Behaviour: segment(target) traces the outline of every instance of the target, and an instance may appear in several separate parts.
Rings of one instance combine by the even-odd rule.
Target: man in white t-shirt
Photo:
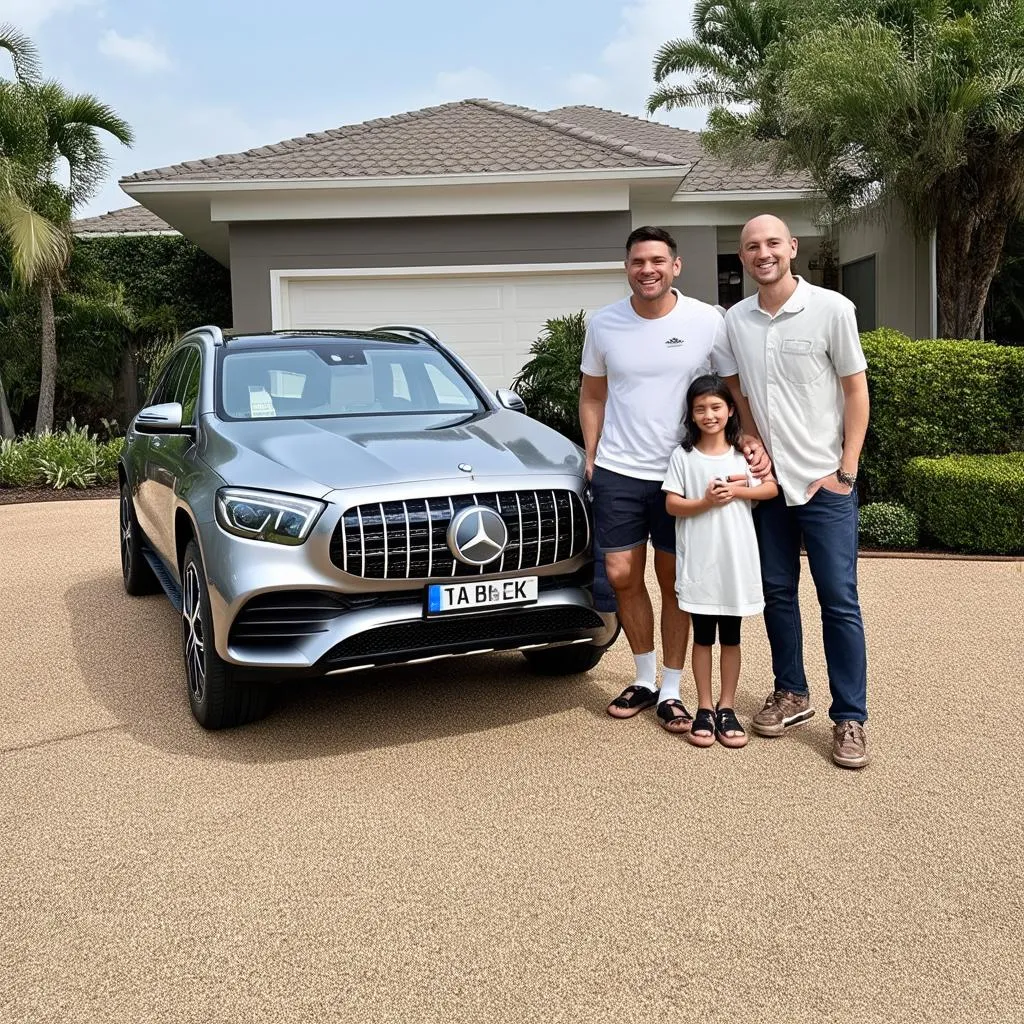
[[[842,295],[810,284],[790,271],[798,246],[786,224],[774,216],[760,216],[746,223],[741,236],[740,259],[759,291],[731,307],[726,316],[728,343],[719,368],[737,403],[743,431],[763,438],[773,461],[781,493],[755,510],[765,602],[764,619],[772,652],[774,688],[751,724],[760,735],[779,736],[813,716],[804,668],[798,589],[803,544],[821,608],[823,640],[832,700],[833,761],[844,768],[861,768],[868,763],[866,730],[866,644],[857,587],[858,515],[855,477],[870,415],[865,363],[853,304]]]
[[[687,732],[693,719],[680,700],[679,687],[690,627],[689,614],[679,609],[675,593],[675,521],[667,512],[661,487],[673,449],[678,445],[683,432],[685,395],[693,379],[718,366],[716,352],[726,344],[725,326],[721,314],[712,306],[683,295],[671,286],[682,268],[674,238],[661,228],[643,227],[632,231],[626,243],[626,273],[632,296],[597,311],[589,321],[581,365],[580,418],[585,443],[598,545],[603,551],[608,579],[616,595],[619,618],[634,656],[637,678],[607,708],[612,717],[628,718],[657,703],[660,723],[671,732]],[[662,598],[661,629],[664,664],[660,692],[657,685],[653,606],[644,580],[649,539],[655,550],[655,570]],[[759,475],[771,468],[760,443],[751,447],[752,470]]]

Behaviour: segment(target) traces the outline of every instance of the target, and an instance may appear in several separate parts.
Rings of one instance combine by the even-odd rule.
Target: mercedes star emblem
[[[458,560],[472,566],[483,566],[500,557],[506,546],[508,539],[507,527],[499,514],[490,508],[475,505],[459,511],[452,520],[447,533],[448,546]]]

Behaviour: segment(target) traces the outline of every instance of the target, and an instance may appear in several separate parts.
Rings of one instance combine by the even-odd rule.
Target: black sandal
[[[716,737],[720,743],[729,748],[739,748],[745,746],[748,741],[748,737],[743,727],[736,716],[732,708],[726,707],[724,708],[716,708],[714,725]],[[725,735],[728,733],[735,733],[736,735]]]
[[[693,717],[679,699],[669,698],[658,703],[656,713],[662,727],[671,733],[686,733],[690,729],[693,722]]]
[[[627,718],[632,717],[647,708],[657,704],[659,692],[637,684],[633,684],[625,689],[608,706],[607,711],[612,717],[621,718]],[[623,714],[616,714],[612,709],[621,709],[629,713]]]
[[[710,747],[715,741],[715,716],[713,710],[699,707],[690,730],[686,737],[691,744],[700,747]]]

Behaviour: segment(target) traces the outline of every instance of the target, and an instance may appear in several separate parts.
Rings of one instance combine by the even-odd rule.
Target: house
[[[751,216],[769,211],[785,218],[801,241],[796,271],[820,283],[826,270],[815,197],[801,175],[777,176],[760,166],[738,169],[704,152],[696,133],[602,109],[576,105],[543,112],[481,99],[471,99],[325,131],[256,149],[135,173],[121,180],[122,189],[154,215],[161,230],[176,229],[230,268],[235,329],[362,327],[399,322],[429,325],[466,357],[490,386],[509,385],[546,318],[615,301],[626,294],[623,242],[632,228],[647,223],[666,227],[677,237],[684,263],[678,286],[686,293],[727,307],[749,290],[736,255],[741,225]],[[859,305],[864,328],[885,323],[917,336],[927,335],[929,302],[927,253],[900,226],[866,223],[839,238],[839,259],[847,290]],[[102,230],[103,217],[80,223],[78,230]]]

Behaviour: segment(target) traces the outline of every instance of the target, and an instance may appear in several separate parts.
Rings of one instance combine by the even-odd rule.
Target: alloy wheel
[[[126,493],[122,493],[120,509],[120,551],[123,573],[126,578],[130,576],[133,568],[132,559],[132,548],[131,543],[132,537],[131,502],[130,496]]]
[[[189,561],[185,568],[182,607],[186,672],[190,693],[194,701],[198,703],[202,701],[205,690],[206,677],[205,666],[205,642],[201,614],[201,581],[196,563]]]

